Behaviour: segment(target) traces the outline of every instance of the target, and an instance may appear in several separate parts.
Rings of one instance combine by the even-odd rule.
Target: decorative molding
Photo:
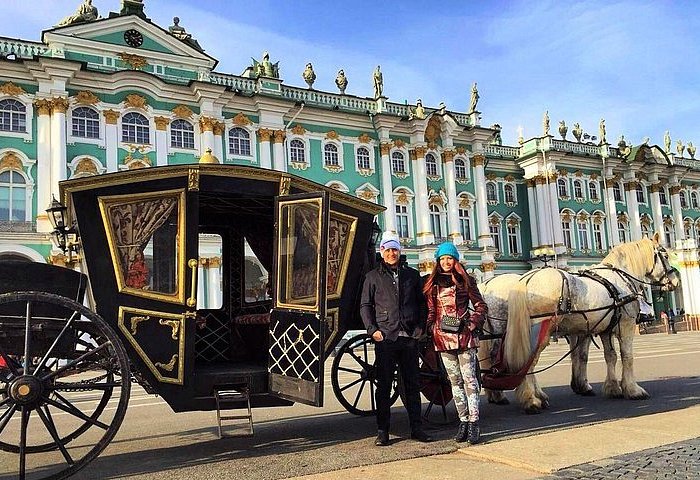
[[[680,185],[674,185],[676,186],[671,186],[669,189],[669,193],[672,195],[678,195],[682,189]]]
[[[295,124],[295,126],[290,130],[296,135],[303,135],[306,133],[306,129],[302,126],[299,124]]]
[[[339,140],[339,135],[335,130],[331,130],[327,132],[325,136],[326,139]]]
[[[167,117],[161,116],[157,116],[153,119],[156,125],[156,129],[162,131],[168,130],[167,129],[167,127],[171,120]]]
[[[653,193],[657,193],[661,191],[662,191],[663,188],[661,183],[659,181],[658,183],[651,184],[649,188],[652,194]]]
[[[370,189],[369,188],[365,188],[359,192],[358,197],[368,201],[373,201],[377,198],[377,194]]]
[[[119,59],[133,69],[139,70],[143,68],[148,65],[147,59],[144,57],[139,55],[126,53],[127,52],[121,52],[117,54]]]
[[[402,190],[398,195],[395,200],[395,203],[399,205],[403,205],[405,206],[409,205],[410,202],[408,196],[404,190]]]
[[[513,175],[509,174],[504,178],[505,181],[511,183],[515,181],[515,177]]]
[[[436,205],[440,206],[444,206],[445,203],[441,195],[437,194],[435,194],[430,197],[428,202],[429,206]]]
[[[394,172],[393,175],[394,176],[397,178],[402,179],[404,179],[408,177],[408,173],[406,172]]]
[[[426,153],[428,149],[424,146],[417,146],[412,150],[417,158],[424,158]]]
[[[597,173],[594,172],[590,174],[590,179],[593,180],[597,180],[599,176]]]
[[[16,170],[23,171],[23,166],[22,162],[18,156],[11,152],[7,152],[0,161],[0,170],[8,169],[12,170]]]
[[[63,97],[56,97],[52,99],[51,104],[52,108],[52,112],[57,113],[63,113],[65,114],[68,109],[70,104],[67,98]]]
[[[473,167],[485,166],[485,156],[481,154],[475,154],[471,159],[472,168]]]
[[[261,143],[262,142],[270,142],[271,139],[273,135],[273,131],[269,129],[263,128],[262,128],[257,131],[257,135]]]
[[[640,183],[636,180],[630,180],[624,184],[624,187],[625,191],[636,191],[637,187]]]
[[[219,121],[215,118],[206,116],[201,116],[199,119],[200,133],[209,132],[213,132],[214,126],[217,121]]]
[[[295,170],[306,171],[309,167],[309,163],[307,162],[290,162],[290,166]]]
[[[470,197],[462,196],[459,203],[459,207],[463,209],[467,209],[471,207],[471,200],[468,198]]]
[[[576,170],[574,173],[575,176],[580,178],[581,177],[583,176],[583,172],[579,169],[580,170]]]
[[[214,135],[218,136],[222,136],[224,134],[226,127],[224,123],[219,121],[216,121],[213,126],[213,131]]]
[[[182,104],[180,104],[175,107],[172,110],[173,113],[177,118],[189,120],[191,119],[194,113],[190,108]]]
[[[74,173],[75,175],[82,174],[96,175],[99,173],[97,168],[92,160],[88,158],[82,158],[78,163],[75,169]]]
[[[287,133],[283,130],[275,130],[273,136],[274,134],[274,143],[283,143],[285,139]],[[299,127],[302,129],[303,131],[303,127]],[[294,128],[292,131],[294,132]]]
[[[119,115],[120,117],[120,112],[110,109],[106,110],[105,109],[102,113],[105,118],[106,124],[116,125],[118,121]]]
[[[393,144],[391,143],[381,143],[380,145],[380,149],[381,155],[389,155],[390,151],[393,146]]]
[[[128,94],[123,102],[126,107],[134,108],[139,109],[145,110],[147,106],[147,99],[141,95],[135,94]]]
[[[495,262],[484,262],[481,264],[481,268],[482,272],[491,272],[496,270],[497,266]]]
[[[363,133],[358,136],[358,141],[363,144],[370,143],[372,139],[367,133]]]
[[[447,149],[442,151],[442,158],[443,162],[447,163],[452,162],[454,158],[455,152],[454,150]]]
[[[491,181],[495,181],[497,179],[497,175],[495,173],[491,172],[490,171],[487,175],[486,173],[486,178]]]
[[[410,150],[409,151],[409,158],[412,162],[413,161],[417,160],[417,151],[416,153],[415,149],[412,149]]]
[[[37,110],[38,115],[50,115],[51,111],[52,103],[49,99],[36,99],[33,104]]]
[[[462,155],[466,154],[466,148],[462,146],[458,146],[460,147],[456,147],[456,153]]]
[[[291,177],[287,176],[288,175],[284,175],[280,177],[279,190],[279,196],[285,196],[290,194],[291,186]]]
[[[399,139],[395,139],[393,142],[395,147],[398,148],[404,148],[405,144],[405,143],[403,140]]]
[[[323,168],[331,173],[337,174],[343,171],[343,167],[339,165],[328,165],[324,164]]]
[[[5,82],[0,88],[0,92],[6,95],[13,96],[17,96],[27,93],[22,87],[15,84],[11,82]]]
[[[239,112],[232,120],[233,124],[240,126],[245,126],[250,125],[253,123],[246,115],[241,112]]]
[[[529,189],[530,188],[534,187],[536,183],[535,178],[536,177],[531,177],[533,178],[526,179],[526,185]]]
[[[86,91],[80,91],[73,97],[78,104],[85,105],[94,105],[100,102],[100,100],[93,92],[84,90]]]

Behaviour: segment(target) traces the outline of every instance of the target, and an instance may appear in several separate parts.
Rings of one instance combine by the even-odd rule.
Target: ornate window
[[[637,183],[636,190],[636,198],[638,203],[646,203],[644,188],[644,187],[641,183]]]
[[[430,215],[431,229],[435,238],[443,238],[442,219],[442,213],[440,209],[437,205],[434,204],[429,207],[430,211]]]
[[[574,195],[574,199],[580,201],[584,200],[583,187],[582,182],[579,180],[574,180],[573,185]]]
[[[696,221],[694,225],[694,231],[696,242],[700,242],[700,221]]]
[[[396,211],[396,224],[397,232],[400,238],[410,238],[409,231],[409,224],[408,209],[407,205],[397,204],[395,209]]]
[[[459,208],[458,211],[460,230],[464,241],[472,241],[471,226],[471,216],[470,212],[468,208]]]
[[[13,170],[8,170],[0,173],[0,221],[26,221],[27,207],[27,191],[26,180],[21,173]]]
[[[614,200],[617,202],[623,202],[622,190],[620,186],[619,182],[615,182],[612,187]]]
[[[659,200],[660,204],[664,206],[668,206],[668,199],[667,194],[666,187],[662,187],[660,188],[659,189]]]
[[[460,159],[455,159],[454,162],[456,179],[459,180],[464,180],[468,179],[467,173],[467,169],[464,160]]]
[[[98,139],[100,136],[100,124],[99,113],[94,109],[87,107],[78,107],[72,111],[72,136],[77,137]]]
[[[246,130],[240,127],[235,127],[230,130],[228,135],[229,139],[229,154],[241,156],[251,156],[251,148],[250,133]]]
[[[128,143],[145,144],[150,144],[150,128],[148,119],[144,116],[135,112],[127,112],[122,118],[122,142]]]
[[[686,239],[692,238],[692,229],[691,227],[692,223],[692,219],[686,218],[683,225],[684,227],[684,235]]]
[[[597,252],[601,252],[605,250],[605,243],[602,225],[604,225],[600,222],[594,222],[592,227],[593,235],[593,247]]]
[[[688,205],[686,193],[685,191],[680,191],[679,193],[679,197],[681,208],[685,209],[688,208]]]
[[[588,192],[590,201],[595,202],[599,201],[598,186],[598,182],[596,181],[590,180],[588,186]]]
[[[569,194],[568,189],[568,183],[566,179],[564,178],[559,178],[557,181],[558,196],[561,198],[568,198]]]
[[[507,235],[509,252],[511,256],[519,256],[521,251],[520,247],[520,243],[519,224],[515,219],[512,219],[507,222]]]
[[[324,164],[327,166],[332,166],[334,167],[339,166],[339,162],[338,147],[334,144],[328,143],[324,145]]]
[[[515,188],[513,184],[508,183],[504,185],[504,198],[506,203],[511,205],[516,203]]]
[[[26,108],[24,104],[17,100],[13,99],[7,99],[0,101],[0,131],[16,132],[25,133],[26,131]]]
[[[494,223],[493,217],[489,225],[489,233],[491,237],[494,247],[497,252],[501,253],[501,244],[500,233],[501,229],[500,222]],[[494,220],[498,221],[497,219]]]
[[[698,196],[697,192],[691,192],[690,196],[691,200],[691,208],[695,209],[699,209]]]
[[[577,220],[578,240],[579,250],[584,251],[590,251],[589,233],[588,228],[588,224],[587,220]]]
[[[305,145],[303,141],[295,139],[290,142],[290,161],[294,163],[306,163],[305,154]]]
[[[365,147],[359,147],[356,152],[356,156],[357,168],[360,170],[371,170],[370,158],[370,154],[369,150]]]
[[[437,177],[439,176],[438,171],[437,161],[435,157],[432,153],[428,153],[425,157],[426,175],[428,176]]]
[[[641,229],[642,237],[650,238],[650,231],[649,224],[645,223],[642,223],[641,225]]]
[[[628,240],[629,235],[628,234],[628,223],[625,221],[618,220],[617,225],[618,232],[618,236],[620,243],[626,243]]]
[[[573,250],[573,241],[571,223],[570,217],[567,215],[563,216],[561,223],[564,243],[567,250]]]
[[[396,174],[399,173],[401,174],[406,173],[405,162],[405,158],[403,153],[396,151],[393,152],[391,157],[392,161],[391,165],[392,167],[392,173]]]
[[[498,203],[498,197],[497,192],[496,183],[492,181],[490,181],[486,183],[486,192],[487,202],[492,203]]]
[[[194,136],[194,128],[192,124],[182,119],[177,119],[172,122],[170,126],[171,136],[171,147],[187,149],[195,149]]]
[[[670,247],[674,245],[675,241],[675,234],[672,223],[665,223],[664,226],[664,236],[666,244],[666,245]]]

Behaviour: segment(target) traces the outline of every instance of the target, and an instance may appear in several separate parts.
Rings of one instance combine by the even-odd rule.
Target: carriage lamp
[[[65,254],[68,253],[69,257],[69,261],[72,260],[72,254],[77,252],[78,246],[78,231],[75,225],[68,227],[66,225],[66,217],[67,207],[61,203],[52,196],[52,202],[46,210],[51,224],[54,229],[51,234],[53,243]]]
[[[371,240],[371,245],[376,248],[377,245],[382,234],[382,230],[380,228],[376,220],[373,222],[371,236],[370,242]]]

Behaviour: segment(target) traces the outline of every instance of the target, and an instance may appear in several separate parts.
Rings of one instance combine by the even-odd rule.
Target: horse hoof
[[[488,402],[497,405],[509,405],[510,402],[509,401],[506,397],[501,397],[497,399],[488,398]]]
[[[542,413],[542,412],[541,408],[535,407],[536,406],[525,407],[525,413],[529,415]]]
[[[591,397],[596,395],[596,393],[591,389],[592,390],[588,390],[578,393],[582,396],[584,396]]]
[[[637,393],[632,395],[626,396],[627,399],[632,400],[645,400],[650,398],[650,396],[647,392],[643,391],[644,392]]]

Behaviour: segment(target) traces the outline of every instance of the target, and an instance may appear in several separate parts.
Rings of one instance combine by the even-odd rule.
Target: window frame
[[[233,158],[236,157],[248,159],[254,158],[254,145],[253,140],[254,136],[252,132],[248,129],[238,125],[233,125],[227,129],[227,157]],[[245,134],[245,136],[233,136],[235,132],[241,132]],[[247,146],[247,154],[245,151],[245,146]]]
[[[0,183],[0,189],[8,188],[8,196],[7,200],[8,204],[8,219],[0,219],[0,221],[11,223],[14,222],[31,222],[33,217],[32,207],[33,209],[32,200],[34,185],[32,179],[22,170],[11,168],[7,168],[0,171],[0,176],[9,173],[9,181],[5,184]],[[16,190],[23,190],[24,214],[24,219],[12,219],[14,192]],[[23,182],[22,184],[17,184],[12,180],[15,175],[19,176]],[[0,153],[0,158],[4,156],[4,153]]]
[[[169,146],[171,150],[185,150],[189,152],[197,149],[197,144],[194,125],[186,119],[178,118],[172,121],[169,126],[169,135],[170,139]],[[190,147],[185,145],[184,138],[185,133],[189,134],[191,133],[192,146]],[[176,133],[181,134],[182,145],[175,145],[174,142]],[[188,125],[190,129],[177,128],[176,126],[181,124]]]
[[[70,132],[69,137],[81,142],[90,141],[98,141],[102,139],[102,128],[100,112],[95,108],[83,105],[80,105],[70,110]],[[97,136],[80,135],[80,131],[76,135],[76,123],[79,128],[79,124],[82,120],[86,134],[88,129],[88,122],[96,122],[97,132]],[[79,112],[91,112],[95,114],[96,118],[88,118],[84,116],[75,116]],[[95,125],[93,125],[94,130]]]
[[[120,143],[125,144],[147,145],[152,146],[151,138],[152,130],[151,119],[143,113],[138,111],[126,111],[120,118]],[[131,116],[135,118],[142,117],[147,123],[138,125],[129,123],[125,123],[125,119]],[[125,138],[126,130],[127,127],[134,127],[134,139]],[[139,142],[139,132],[143,133],[143,129],[146,129],[147,137],[148,142]]]
[[[469,160],[464,157],[455,157],[453,160],[454,164],[455,174],[455,180],[459,183],[468,183],[471,179],[469,169],[470,167]],[[459,169],[464,168],[464,176],[460,176]],[[458,162],[460,162],[461,166],[458,166]]]

